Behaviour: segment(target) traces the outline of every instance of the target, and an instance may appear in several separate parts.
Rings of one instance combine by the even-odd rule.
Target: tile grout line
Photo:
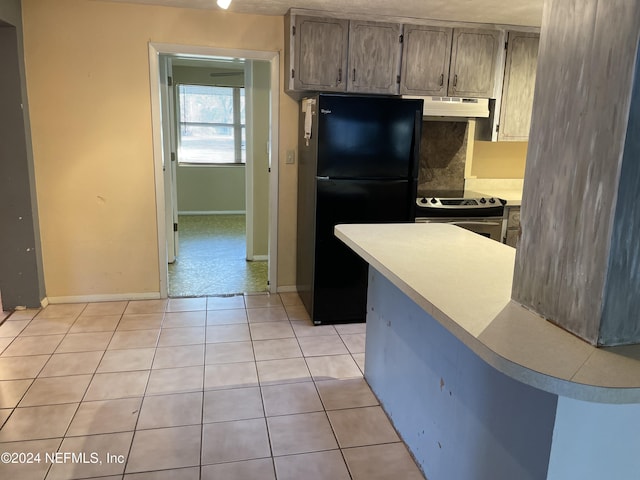
[[[206,349],[206,343],[205,343],[203,363],[203,385],[201,397],[200,426],[200,441],[199,456],[198,475],[198,479],[201,480],[202,478],[203,461],[204,439],[204,420],[205,398],[205,392],[204,388],[205,376]],[[206,317],[205,320],[206,323]]]
[[[63,435],[57,450],[59,452],[62,445],[67,438],[74,438],[67,435],[80,408],[97,373],[99,367],[106,354],[108,347],[112,340],[118,325],[119,325],[126,309],[126,304],[125,308],[120,316],[120,318],[114,328],[110,338],[105,347],[93,373],[89,382],[88,383],[84,393],[77,406],[74,413],[71,417],[68,425]],[[48,469],[45,478],[48,477],[53,467],[52,463]],[[45,365],[48,364],[55,353],[55,351]],[[77,321],[81,314],[74,320],[74,325]],[[67,352],[70,353],[84,353],[82,352]],[[83,311],[87,308],[88,304],[83,310]],[[124,475],[124,466],[123,468],[123,477]],[[72,326],[68,329],[71,330]],[[59,348],[59,344],[56,349]]]
[[[131,435],[131,442],[129,445],[129,449],[127,453],[127,458],[122,469],[122,478],[124,478],[127,473],[127,468],[131,459],[131,454],[133,451],[133,442],[135,441],[138,430],[138,424],[140,421],[140,415],[145,404],[145,400],[147,396],[147,390],[149,387],[149,382],[151,379],[151,371],[153,368],[153,363],[156,357],[156,353],[158,352],[158,345],[160,342],[160,337],[162,334],[162,327],[167,312],[168,300],[162,313],[162,320],[160,323],[160,330],[156,339],[156,343],[153,352],[153,357],[151,360],[151,364],[149,367],[149,374],[145,383],[144,388],[138,409],[138,413],[135,424],[133,426],[133,435]],[[154,313],[160,313],[159,311]]]
[[[47,360],[40,369],[21,398],[13,409],[11,414],[2,426],[4,425],[18,408],[30,408],[28,407],[19,407],[20,402],[22,401],[38,378],[57,378],[55,377],[40,377],[40,375],[55,354],[60,345],[82,313],[86,309],[89,304],[85,304],[85,306],[79,314],[75,318],[53,352],[49,356]],[[91,379],[88,383],[84,393],[82,397],[79,401],[72,416],[70,417],[69,424],[61,437],[55,437],[44,439],[21,440],[18,442],[50,440],[59,440],[58,446],[56,448],[56,452],[59,452],[62,445],[67,437],[67,433],[75,416],[77,413],[84,397],[95,374],[95,370]],[[54,464],[50,464],[46,470],[45,477],[48,476]],[[28,327],[38,314],[36,314],[25,326],[20,333]],[[45,405],[31,406],[34,407],[53,406],[53,404],[49,405]],[[61,404],[68,404],[72,405],[77,402],[70,402]],[[96,371],[98,367],[96,366]]]
[[[18,406],[25,396],[49,361],[52,355],[53,354],[49,354],[49,357],[38,371],[35,378],[13,379],[13,381],[26,380],[31,380],[31,382],[14,407],[10,407],[11,411],[7,417],[0,425],[0,431],[14,414]],[[15,335],[11,341],[0,353],[4,353],[18,337],[31,323],[37,314],[29,320],[27,322],[17,335]],[[10,357],[2,357],[5,358],[12,358]],[[4,321],[0,326],[4,324]]]
[[[246,309],[246,298],[245,301],[245,314],[247,318],[247,324],[249,332],[249,337],[253,354],[253,361],[256,374],[257,385],[261,400],[263,413],[263,418],[268,440],[270,454],[271,466],[275,479],[277,480],[277,472],[275,466],[275,459],[273,449],[273,444],[269,427],[262,388],[262,384],[260,380],[259,373],[257,367],[257,360],[254,341],[250,327],[248,307]]]
[[[325,402],[322,397],[318,388],[317,382],[312,373],[307,361],[307,357],[305,356],[301,346],[299,342],[299,338],[296,334],[296,340],[303,354],[303,357],[311,378],[312,383],[313,381],[314,388],[322,406],[325,417],[330,427],[337,446],[338,450],[346,468],[350,479],[354,479],[351,470],[348,465],[342,449],[339,442],[336,434],[335,429],[329,418]],[[295,335],[295,329],[294,332]]]
[[[337,444],[341,457],[342,458],[350,478],[353,480],[353,475],[344,455],[343,450],[339,443],[335,429],[329,417],[325,402],[322,397],[316,380],[312,378],[314,387],[322,405],[329,424]]]
[[[322,381],[312,376],[307,359],[316,356],[306,356],[302,350],[300,343],[300,337],[293,327],[293,323],[289,314],[284,308],[287,315],[287,321],[289,326],[293,332],[293,337],[290,338],[296,338],[296,343],[300,351],[310,379],[314,385],[314,390],[320,401],[324,415],[329,424],[338,449],[349,474],[350,478],[354,478],[344,455],[344,450],[338,443],[335,429],[329,418],[327,407],[320,394],[318,381]],[[261,397],[262,413],[262,417],[265,423],[269,443],[271,463],[274,475],[278,475],[275,469],[275,458],[273,454],[273,450],[270,431],[268,427],[267,416],[265,402],[265,397],[262,390],[263,386],[258,376],[256,352],[255,348],[256,344],[251,331],[248,315],[248,308],[245,301],[244,313],[247,318],[247,325],[249,332],[249,341],[251,341],[251,345],[253,356],[253,363],[256,374],[257,384]],[[131,443],[129,446],[129,454],[121,475],[126,475],[126,467],[128,466],[131,453],[136,432],[138,432],[138,427],[142,408],[144,401],[148,396],[153,396],[148,391],[149,386],[153,369],[153,365],[157,356],[161,334],[165,329],[170,328],[163,325],[166,318],[166,310],[163,314],[163,319],[154,348],[153,355],[149,369],[149,375],[146,380],[144,392],[142,396],[140,405],[133,432]],[[207,316],[208,310],[204,310],[205,314],[205,337],[203,345],[203,373],[201,397],[200,422],[200,432],[199,473],[201,479],[204,465],[203,464],[204,430],[205,388],[205,378],[204,374],[206,369],[206,349],[207,345],[206,341],[207,329]],[[71,423],[77,414],[79,407],[83,402],[93,379],[98,372],[99,367],[103,360],[108,350],[110,344],[124,315],[124,311],[120,316],[120,319],[111,333],[111,337],[104,349],[101,356],[84,393],[71,419],[63,438],[60,440],[59,449],[66,438],[74,438],[72,437],[67,437]],[[356,364],[357,368],[365,382],[362,370],[354,358],[354,354],[345,343],[343,336],[340,332],[336,330],[336,334],[340,336],[341,342],[346,348],[352,362]],[[49,357],[37,373],[36,379],[37,379],[51,359],[55,353],[55,349],[53,354],[49,354]],[[301,455],[307,453],[314,453],[328,451],[334,451],[335,449],[331,448],[324,450],[319,450],[311,452],[304,452],[293,454],[281,455],[284,456]],[[177,395],[185,392],[159,392],[158,395]],[[62,342],[71,329],[73,324],[77,321],[80,315],[78,315],[63,337]],[[362,446],[385,445],[381,444],[373,443]],[[183,467],[174,467],[172,468],[167,468],[164,470],[171,470]],[[350,409],[350,407],[342,407],[344,408],[334,410]],[[289,416],[295,414],[284,414],[281,416]],[[340,354],[332,355],[319,355],[322,356],[335,356]],[[31,384],[36,380],[31,378]],[[364,406],[351,408],[366,408]],[[253,322],[256,323],[270,323],[268,322]],[[234,462],[219,462],[222,463],[236,463]],[[30,322],[28,322],[23,329],[27,327]],[[286,385],[286,383],[278,384],[275,385]],[[29,391],[30,385],[27,389],[25,393]],[[169,427],[156,427],[159,428],[171,428]],[[386,442],[390,444],[398,442]],[[235,343],[233,342],[221,342],[224,343]],[[231,362],[234,363],[244,363],[242,362]],[[401,436],[399,441],[402,444]],[[101,434],[92,434],[96,436]]]

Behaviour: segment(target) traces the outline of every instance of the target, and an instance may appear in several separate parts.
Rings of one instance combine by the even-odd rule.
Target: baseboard
[[[268,255],[255,255],[251,258],[247,258],[247,261],[268,261],[269,257]]]
[[[41,303],[41,308],[46,308],[49,304],[50,303],[48,297],[45,297],[41,300],[40,305]]]
[[[150,292],[146,293],[133,293],[111,294],[82,295],[78,296],[69,296],[47,297],[46,299],[48,304],[86,303],[101,302],[118,301],[141,300],[160,299],[161,297],[159,292]]]
[[[238,211],[178,211],[178,215],[195,215],[193,216],[200,215],[231,215],[246,214],[246,210],[240,210]]]
[[[284,293],[297,292],[297,287],[294,285],[290,285],[292,286],[278,286],[277,288],[277,292],[280,293]]]

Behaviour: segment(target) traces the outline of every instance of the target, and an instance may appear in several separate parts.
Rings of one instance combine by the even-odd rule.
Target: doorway
[[[277,143],[278,53],[253,52],[157,44],[149,44],[152,92],[159,92],[152,99],[156,179],[159,261],[162,296],[198,296],[276,291],[277,173]]]

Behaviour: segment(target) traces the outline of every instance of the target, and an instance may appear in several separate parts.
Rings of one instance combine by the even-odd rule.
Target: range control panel
[[[493,197],[467,198],[450,198],[428,197],[420,197],[416,199],[416,217],[430,218],[443,217],[471,217],[475,218],[484,217],[502,217],[504,213],[504,206],[507,202],[501,199]]]
[[[506,205],[506,201],[492,197],[488,198],[483,197],[479,198],[449,198],[427,197],[421,197],[416,200],[416,206],[430,208],[484,208],[496,206],[502,206]]]

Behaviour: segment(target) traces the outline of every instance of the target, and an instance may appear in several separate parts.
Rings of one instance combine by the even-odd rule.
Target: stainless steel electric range
[[[456,191],[435,191],[430,195],[416,198],[416,223],[444,223],[453,224],[500,242],[502,242],[505,230],[504,208],[506,201],[499,198],[485,196],[468,192]]]

